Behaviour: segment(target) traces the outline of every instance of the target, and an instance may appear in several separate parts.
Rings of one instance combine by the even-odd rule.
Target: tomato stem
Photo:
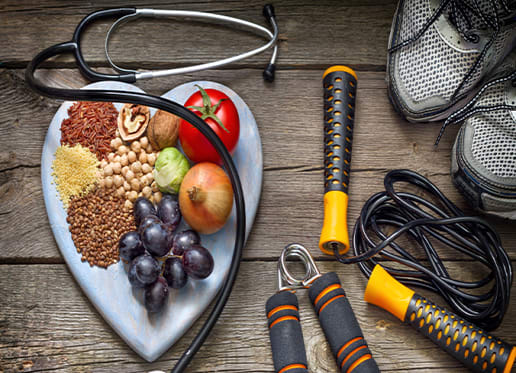
[[[220,106],[221,103],[227,99],[223,99],[218,100],[220,101],[214,105],[211,105],[211,99],[207,93],[203,88],[198,85],[194,85],[199,89],[203,100],[203,106],[187,106],[188,109],[193,109],[198,111],[202,114],[201,118],[204,120],[208,118],[212,119],[223,129],[228,133],[230,132],[224,125],[220,119],[216,116],[216,112]]]

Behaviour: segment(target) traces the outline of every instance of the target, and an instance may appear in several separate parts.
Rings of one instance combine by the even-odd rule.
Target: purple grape
[[[179,289],[185,286],[187,281],[187,276],[183,267],[181,258],[177,257],[170,257],[165,261],[164,268],[163,276],[166,280],[170,288]]]
[[[173,253],[176,255],[183,255],[184,250],[191,248],[194,245],[200,243],[200,238],[198,233],[193,230],[185,230],[174,235],[172,246]]]
[[[135,266],[136,261],[134,259],[129,266],[128,277],[129,281],[132,286],[136,288],[141,288],[145,287],[145,284],[143,283],[137,278],[136,273],[136,264]]]
[[[161,223],[151,223],[146,226],[141,235],[141,239],[144,247],[150,254],[154,256],[161,257],[165,255],[169,252],[169,233],[165,226]]]
[[[145,289],[144,302],[146,308],[148,312],[158,312],[162,310],[165,305],[168,298],[169,291],[167,283],[164,278],[160,277],[154,283],[150,285]]]
[[[134,203],[133,211],[135,219],[137,225],[140,225],[140,223],[146,216],[151,215],[156,215],[156,210],[154,206],[151,201],[144,197],[138,197]]]
[[[132,231],[126,233],[122,235],[119,241],[119,252],[120,258],[128,262],[129,262],[136,257],[144,254],[145,250],[140,239],[139,235],[136,231]]]
[[[145,285],[151,284],[155,282],[159,276],[161,269],[159,262],[150,255],[142,255],[135,258],[131,264],[131,266],[135,265],[135,278]]]
[[[155,215],[147,215],[140,223],[138,229],[138,233],[141,235],[143,231],[147,226],[148,225],[152,223],[161,223],[161,220]]]
[[[214,265],[213,257],[207,249],[199,245],[194,245],[189,249],[185,250],[183,256],[183,266],[186,273],[193,278],[198,279],[203,279],[207,277],[212,273]]]
[[[162,223],[171,224],[177,226],[181,219],[181,212],[180,212],[178,200],[176,195],[165,194],[160,201],[157,208],[157,214],[159,218],[164,222]]]

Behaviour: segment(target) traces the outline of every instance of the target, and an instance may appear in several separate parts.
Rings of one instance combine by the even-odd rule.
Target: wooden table
[[[344,266],[321,254],[316,246],[322,222],[323,168],[322,96],[321,77],[325,68],[333,64],[348,64],[358,72],[359,84],[349,206],[350,228],[366,198],[382,188],[383,177],[389,169],[408,168],[421,172],[437,184],[453,201],[466,208],[463,198],[453,187],[449,176],[450,150],[458,128],[449,128],[436,153],[432,146],[440,124],[409,124],[398,117],[388,102],[384,78],[388,34],[396,3],[392,0],[311,1],[276,0],[275,5],[281,40],[277,75],[273,84],[263,82],[261,75],[270,55],[261,55],[220,70],[145,81],[138,85],[148,92],[159,95],[182,82],[205,79],[227,84],[244,98],[255,115],[262,138],[264,157],[264,179],[261,203],[232,296],[219,321],[188,370],[192,372],[273,372],[264,308],[265,301],[276,289],[276,260],[283,245],[299,241],[311,249],[321,270],[338,272],[381,371],[464,372],[462,366],[391,315],[362,301],[366,281],[355,266]],[[27,371],[54,371],[137,372],[171,368],[202,323],[200,322],[156,362],[150,365],[137,356],[100,317],[78,287],[58,251],[46,215],[40,182],[40,158],[46,129],[61,102],[40,97],[24,84],[24,69],[28,61],[43,48],[69,39],[77,23],[88,13],[99,8],[141,4],[134,1],[83,2],[50,0],[46,1],[3,1],[0,10],[0,199],[0,372]],[[131,24],[113,40],[115,60],[126,66],[148,68],[185,66],[231,55],[262,42],[258,37],[222,27],[177,21],[154,20]],[[311,372],[336,372],[336,366],[305,294],[301,298],[301,317]],[[211,11],[265,24],[261,12],[264,1],[250,2],[242,0],[181,2],[156,0],[147,7]],[[50,61],[40,75],[54,85],[79,87],[87,83],[76,72],[70,57]],[[92,25],[83,43],[89,61],[101,70],[107,65],[103,53],[103,38],[108,22]],[[460,255],[445,250],[441,253],[450,269],[464,278],[473,277],[477,267]],[[516,289],[507,316],[495,334],[516,344]],[[488,218],[499,230],[508,253],[516,259],[515,223]],[[431,294],[432,299],[445,305],[441,298]]]

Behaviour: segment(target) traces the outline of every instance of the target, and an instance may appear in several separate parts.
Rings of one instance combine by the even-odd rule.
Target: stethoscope
[[[245,204],[242,188],[237,170],[231,156],[215,132],[198,116],[178,103],[156,96],[140,93],[122,91],[65,89],[46,86],[35,77],[35,72],[40,65],[51,57],[66,53],[74,54],[80,72],[90,81],[106,80],[133,83],[137,80],[196,71],[217,67],[252,56],[274,46],[274,51],[270,62],[264,72],[264,79],[270,81],[274,79],[275,62],[277,54],[277,46],[278,28],[275,21],[274,10],[271,5],[265,5],[263,13],[273,28],[272,32],[258,25],[235,18],[200,12],[194,12],[125,8],[103,10],[94,12],[85,17],[78,25],[71,41],[54,45],[42,51],[28,64],[25,75],[28,86],[44,96],[71,101],[102,101],[140,104],[167,111],[178,116],[192,124],[209,140],[221,157],[226,171],[230,179],[234,193],[236,212],[236,235],[233,256],[226,280],[216,299],[215,304],[203,326],[176,364],[172,372],[182,372],[202,345],[222,312],[231,292],[239,267],[245,240]],[[108,60],[120,74],[106,74],[97,72],[91,69],[83,57],[80,44],[81,34],[93,21],[110,17],[122,17],[111,27],[106,39],[106,53],[108,49],[111,32],[123,22],[138,16],[181,16],[235,24],[246,27],[269,38],[269,42],[260,48],[232,57],[209,63],[183,68],[152,71],[136,71],[123,69],[113,64],[108,54]]]

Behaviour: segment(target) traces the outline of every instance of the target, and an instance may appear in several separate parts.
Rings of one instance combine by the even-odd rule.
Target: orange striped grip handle
[[[376,373],[380,372],[376,363],[372,356],[355,316],[337,275],[330,271],[314,281],[309,290],[309,296],[332,351],[336,359],[340,373]]]
[[[273,360],[276,373],[308,373],[306,354],[302,332],[299,320],[298,301],[296,295],[288,291],[283,291],[272,296],[266,303],[266,309]]]

